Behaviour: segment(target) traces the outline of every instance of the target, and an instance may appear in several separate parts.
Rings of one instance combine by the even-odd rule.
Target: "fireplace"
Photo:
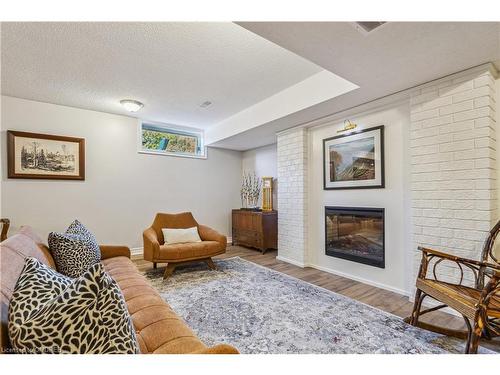
[[[384,208],[334,207],[325,207],[325,251],[326,255],[340,258],[382,268],[385,268],[384,214]]]

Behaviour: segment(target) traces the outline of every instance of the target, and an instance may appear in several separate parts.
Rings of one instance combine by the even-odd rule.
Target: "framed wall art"
[[[323,154],[324,190],[337,189],[353,189],[382,188],[385,186],[384,175],[384,126],[374,127],[329,138],[323,140]]]
[[[85,180],[85,140],[80,138],[14,131],[7,131],[7,144],[8,178],[41,179],[80,180]]]

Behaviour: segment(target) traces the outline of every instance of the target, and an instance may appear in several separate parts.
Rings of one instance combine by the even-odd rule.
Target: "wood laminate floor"
[[[277,251],[271,251],[261,254],[258,250],[250,249],[239,246],[229,246],[225,254],[215,257],[214,259],[230,258],[237,256],[265,267],[278,271],[351,298],[385,311],[404,318],[410,315],[413,305],[406,296],[346,278],[309,267],[302,268],[276,259]],[[438,311],[422,316],[421,321],[456,329],[465,329],[465,324],[462,318]],[[140,271],[152,268],[152,264],[140,258],[133,258]],[[489,342],[485,341],[482,345],[500,353],[500,340],[496,340]],[[158,264],[158,268],[166,265]]]

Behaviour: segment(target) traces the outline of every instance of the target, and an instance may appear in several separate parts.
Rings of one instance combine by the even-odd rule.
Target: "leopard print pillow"
[[[72,279],[59,274],[34,258],[26,258],[25,265],[17,282],[10,302],[8,316],[8,329],[10,341],[15,351],[19,353],[84,353],[93,354],[116,353],[130,354],[139,353],[139,347],[129,314],[121,291],[116,283],[104,270],[103,266],[99,263],[92,266],[80,278]]]
[[[68,228],[65,233],[50,232],[48,239],[49,248],[54,258],[58,272],[73,278],[80,277],[89,267],[100,262],[100,249],[93,234],[89,231],[76,219]]]

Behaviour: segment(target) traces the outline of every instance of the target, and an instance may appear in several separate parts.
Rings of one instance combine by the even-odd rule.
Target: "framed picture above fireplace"
[[[384,208],[340,207],[333,207],[327,206],[325,209],[325,254],[329,256],[340,258],[385,269],[385,212]]]
[[[323,160],[324,190],[339,189],[352,189],[383,188],[385,183],[384,176],[384,125],[381,126],[365,129],[351,133],[328,138],[323,140]]]

